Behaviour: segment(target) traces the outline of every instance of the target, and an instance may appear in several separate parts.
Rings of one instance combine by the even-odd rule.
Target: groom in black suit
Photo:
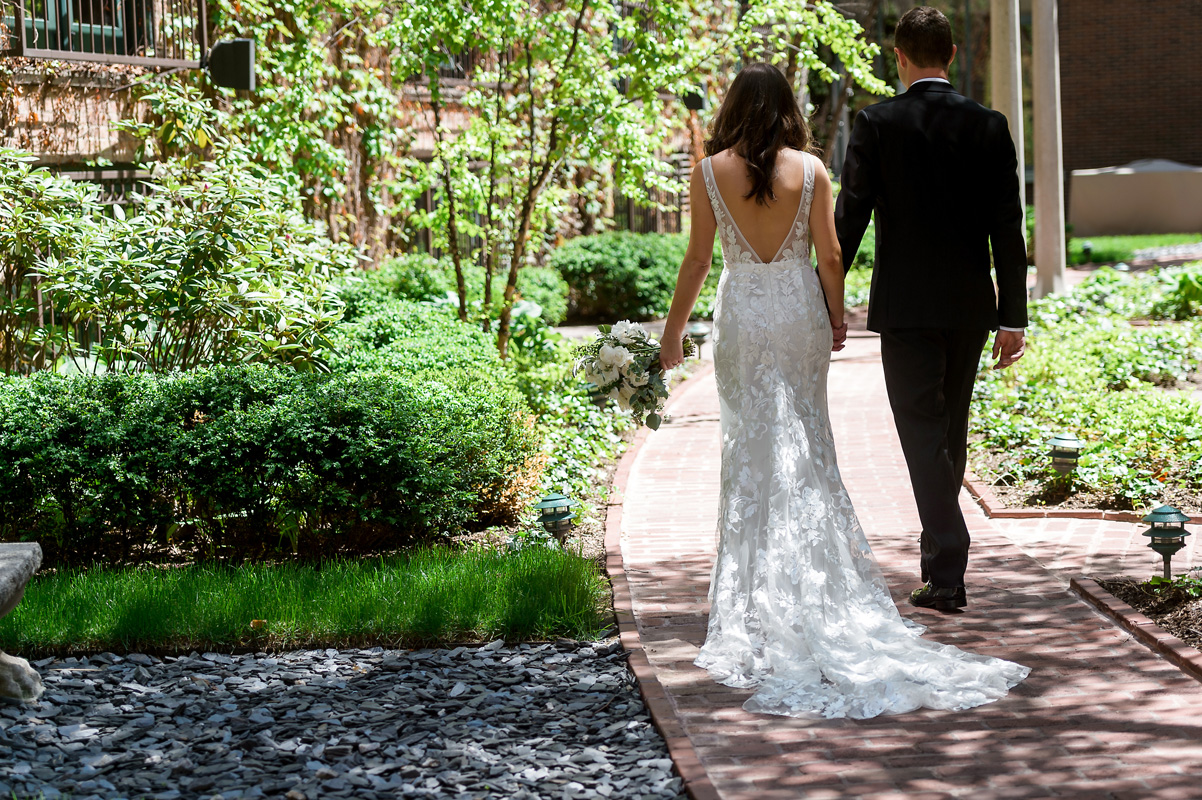
[[[970,538],[958,501],[966,463],[969,406],[978,363],[990,331],[996,331],[992,351],[998,369],[1016,362],[1024,352],[1027,266],[1015,149],[1004,116],[956,93],[946,76],[955,52],[950,24],[939,10],[920,6],[907,12],[898,23],[895,39],[899,76],[908,91],[859,112],[852,129],[835,215],[845,268],[849,269],[871,216],[875,211],[876,261],[870,294],[868,329],[881,333],[881,353],[887,389],[921,518],[921,563],[924,585],[910,595],[915,605],[949,611],[966,605],[964,581]]]

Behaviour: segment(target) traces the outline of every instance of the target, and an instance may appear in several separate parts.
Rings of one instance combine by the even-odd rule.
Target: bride
[[[972,654],[920,638],[923,627],[901,618],[855,514],[838,470],[827,408],[826,385],[831,350],[841,350],[845,339],[843,267],[834,224],[831,182],[821,161],[810,153],[811,134],[786,79],[774,66],[754,63],[739,72],[714,120],[705,158],[693,172],[691,183],[691,239],[680,272],[662,343],[661,364],[668,369],[682,362],[682,334],[709,268],[715,233],[721,238],[724,263],[714,315],[713,353],[721,410],[722,452],[718,550],[710,590],[711,610],[707,638],[695,663],[724,685],[757,689],[743,707],[750,711],[780,715],[867,718],[919,709],[965,709],[1000,699],[1030,671],[1019,664]],[[817,270],[811,264],[811,241],[817,253]]]

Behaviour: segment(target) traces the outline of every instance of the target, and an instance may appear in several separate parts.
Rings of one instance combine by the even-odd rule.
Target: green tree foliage
[[[518,272],[549,249],[572,202],[598,209],[612,179],[624,195],[650,200],[652,190],[680,190],[664,149],[688,137],[688,114],[676,98],[699,90],[715,102],[741,62],[764,58],[781,64],[801,87],[803,73],[828,82],[837,76],[818,54],[838,59],[843,73],[876,93],[887,90],[871,73],[875,48],[861,40],[861,29],[828,1],[800,4],[780,0],[626,3],[567,0],[531,4],[513,0],[387,4],[377,0],[294,1],[220,0],[213,5],[218,32],[255,36],[260,54],[258,91],[251,96],[220,95],[259,162],[292,177],[311,215],[326,220],[333,234],[363,247],[373,262],[411,244],[406,237],[424,228],[452,262],[460,317],[493,329],[491,313],[472,314],[468,284],[472,264],[481,270],[481,310],[499,305],[496,338],[502,354],[507,350],[513,304],[519,300]],[[433,211],[419,208],[417,199],[430,191],[437,197]],[[494,303],[494,276],[502,276],[499,304]]]
[[[381,35],[395,49],[394,70],[400,74],[419,74],[428,90],[435,144],[434,160],[412,168],[442,198],[433,225],[461,276],[465,259],[483,262],[488,277],[498,267],[507,277],[497,335],[499,351],[506,352],[518,273],[540,250],[538,238],[555,231],[569,196],[598,190],[586,176],[612,170],[618,187],[627,195],[646,197],[649,189],[679,190],[664,153],[665,143],[682,130],[686,114],[675,97],[726,84],[738,63],[752,60],[799,61],[810,71],[833,80],[835,74],[817,55],[823,44],[841,60],[855,80],[880,92],[886,89],[871,72],[872,47],[859,38],[860,28],[829,3],[801,4],[772,0],[746,3],[678,1],[639,5],[576,0],[546,5],[506,0],[484,4],[437,2],[400,11]],[[487,53],[459,103],[468,112],[467,121],[446,119],[449,93],[442,77],[448,61],[468,52]],[[479,243],[477,252],[462,252],[464,235]],[[460,316],[466,319],[466,289],[460,282]]]

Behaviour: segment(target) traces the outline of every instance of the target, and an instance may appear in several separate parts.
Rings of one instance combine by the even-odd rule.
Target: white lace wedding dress
[[[701,163],[707,189],[715,213],[724,256],[713,338],[715,370],[721,404],[722,451],[718,554],[712,576],[708,636],[696,662],[722,685],[757,688],[744,706],[748,711],[781,715],[867,718],[919,709],[965,709],[1000,699],[1030,671],[1019,664],[972,654],[920,638],[923,627],[901,618],[859,524],[837,467],[826,394],[832,332],[817,274],[811,265],[808,223],[817,158],[806,156],[805,190],[792,228],[773,260],[763,263],[737,227],[716,187],[709,158]]]

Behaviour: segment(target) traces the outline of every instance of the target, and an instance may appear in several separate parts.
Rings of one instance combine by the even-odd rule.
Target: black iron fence
[[[615,191],[613,222],[613,229],[638,233],[678,233],[682,231],[682,210],[680,204],[681,196],[653,188],[650,192],[652,200],[658,203],[675,207],[670,210],[664,210],[647,204],[644,198],[629,198]]]
[[[153,67],[198,68],[206,49],[206,0],[0,0],[0,56],[21,56],[34,58],[129,64]]]
[[[136,195],[145,196],[151,190],[148,181],[151,176],[149,172],[131,166],[102,169],[70,170],[59,170],[58,174],[76,181],[96,183],[100,188],[99,199],[100,203],[106,206],[120,205],[125,206],[132,204]]]

